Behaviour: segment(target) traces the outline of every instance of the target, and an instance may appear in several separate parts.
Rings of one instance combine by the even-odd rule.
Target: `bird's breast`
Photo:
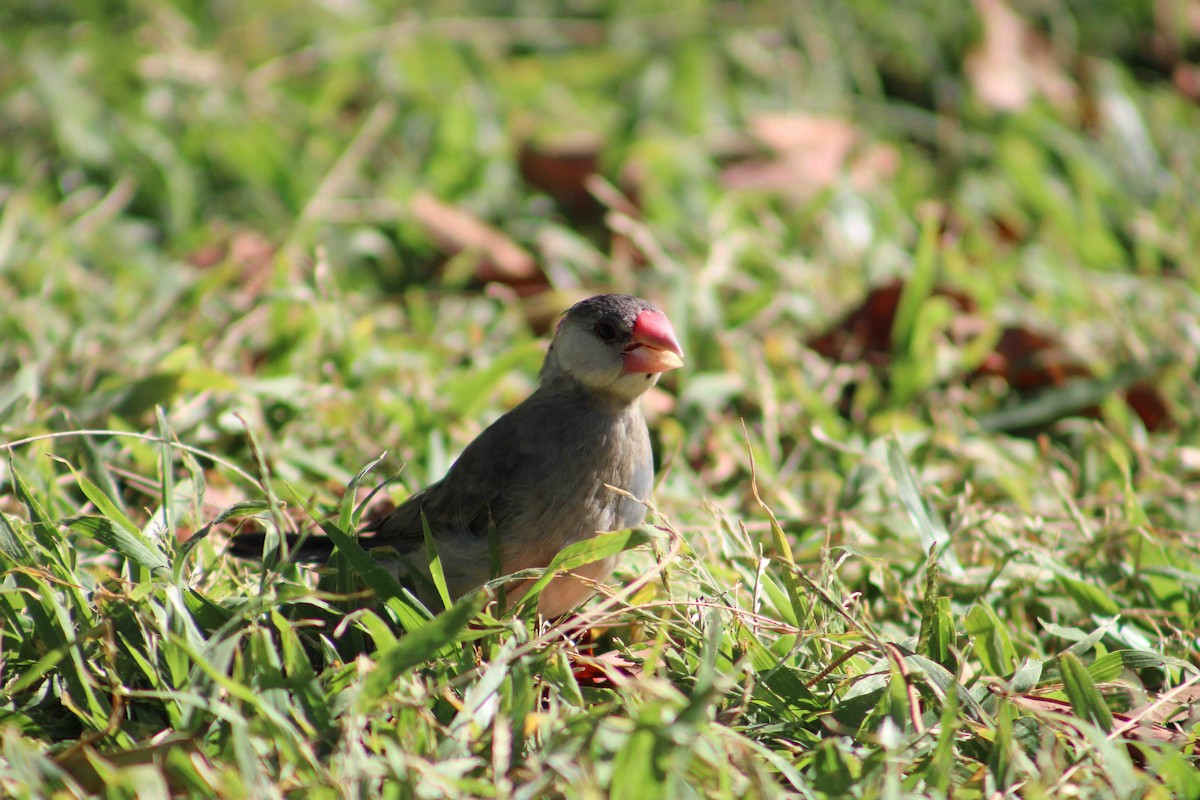
[[[602,531],[618,530],[641,525],[645,516],[645,506],[606,487],[613,486],[643,500],[649,496],[653,483],[653,463],[648,433],[639,409],[617,415],[590,414],[577,412],[543,416],[543,429],[533,435],[542,441],[533,449],[531,458],[522,466],[523,480],[513,498],[512,514],[503,527],[506,556],[517,567],[545,565],[561,548]]]

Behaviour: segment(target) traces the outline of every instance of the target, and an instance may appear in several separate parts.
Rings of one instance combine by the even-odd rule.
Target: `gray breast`
[[[605,487],[605,483],[623,489],[642,500],[649,496],[653,483],[653,465],[648,433],[639,408],[632,406],[617,414],[567,407],[546,410],[554,413],[539,415],[540,429],[529,433],[538,443],[522,467],[520,484],[507,504],[506,520],[498,521],[505,543],[507,568],[544,565],[560,548],[600,531],[615,530],[637,526],[645,519],[645,505],[621,496]]]

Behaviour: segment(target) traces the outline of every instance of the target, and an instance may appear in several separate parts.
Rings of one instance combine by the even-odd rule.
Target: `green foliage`
[[[1195,52],[1196,37],[1163,3],[1014,4],[1064,63],[1077,103],[1038,98],[1018,112],[990,109],[963,66],[984,33],[979,3],[507,3],[112,3],[24,3],[0,12],[0,718],[0,794],[5,796],[438,797],[1034,797],[1198,797],[1195,700],[1200,682],[1199,309],[1200,110],[1168,81],[1167,59]],[[688,365],[665,378],[652,424],[660,471],[651,529],[610,533],[567,548],[546,571],[427,610],[353,536],[370,512],[368,475],[398,476],[375,496],[399,500],[437,476],[481,427],[531,390],[541,352],[537,313],[590,289],[631,291],[660,300],[679,331]],[[726,169],[754,157],[758,142],[736,138],[766,112],[800,112],[852,121],[850,153],[831,181],[784,171],[788,187],[732,189]],[[479,291],[474,252],[443,263],[442,244],[409,210],[420,191],[486,220],[534,254],[556,294],[531,302],[500,282]],[[602,178],[634,197],[641,212],[585,223],[522,180],[516,155],[524,141],[596,139]],[[878,283],[904,276],[885,370],[823,360],[806,345]],[[974,372],[1013,324],[1054,335],[1091,376],[1022,396]],[[624,558],[613,584],[575,618],[535,620],[536,594],[555,574],[618,552]],[[252,524],[274,541],[291,532],[328,535],[338,552],[324,571],[226,557],[228,535]],[[1151,433],[1120,396],[1149,381],[1164,399],[1172,425]],[[968,294],[978,309],[965,319],[939,288]]]

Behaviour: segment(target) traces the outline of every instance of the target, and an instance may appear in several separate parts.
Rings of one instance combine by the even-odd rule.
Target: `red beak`
[[[670,323],[665,314],[657,310],[645,310],[640,313],[635,322],[630,343],[625,349],[624,373],[660,373],[681,367],[683,363],[683,353]]]

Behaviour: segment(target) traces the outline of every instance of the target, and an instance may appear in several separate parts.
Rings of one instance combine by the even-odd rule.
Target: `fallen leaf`
[[[1139,382],[1134,384],[1125,391],[1124,396],[1127,403],[1141,420],[1147,431],[1152,432],[1165,429],[1172,425],[1174,421],[1166,404],[1157,390],[1145,382]]]
[[[1140,720],[1124,731],[1123,738],[1141,741],[1158,741],[1182,745],[1190,741],[1190,737],[1180,731],[1146,720]],[[1019,695],[1011,698],[1016,705],[1036,713],[1048,713],[1075,718],[1075,714],[1069,702],[1055,698],[1038,695]],[[1118,730],[1130,723],[1135,717],[1114,712],[1112,715]]]
[[[465,211],[442,202],[427,193],[420,192],[410,200],[409,210],[443,254],[450,258],[464,253],[478,257],[475,274],[480,281],[497,281],[516,287],[543,287],[547,281],[532,255],[502,232]]]
[[[671,414],[675,407],[675,397],[662,389],[656,386],[648,390],[643,397],[642,404],[643,413],[648,422],[653,426],[658,420]]]
[[[863,133],[851,121],[838,117],[813,115],[795,112],[758,115],[749,121],[749,134],[768,154],[736,159],[722,171],[722,185],[731,190],[758,190],[774,192],[799,200],[807,198],[847,177],[856,189],[865,190],[894,175],[899,165],[899,153],[888,145],[865,143]]]
[[[365,509],[360,520],[362,528],[366,530],[373,530],[389,516],[397,507],[395,503],[389,498],[381,495],[379,499],[375,501]]]
[[[1031,399],[1050,389],[1070,388],[1067,393],[1080,388],[1079,381],[1094,381],[1093,372],[1069,354],[1057,339],[1024,327],[1012,326],[1004,329],[994,348],[965,380],[986,376],[1001,378],[1020,398]],[[892,331],[904,284],[900,278],[871,291],[861,304],[824,332],[809,339],[806,346],[825,358],[844,363],[863,363],[881,371],[890,367],[892,358]],[[1153,432],[1173,423],[1168,406],[1154,387],[1142,379],[1126,385],[1104,389],[1107,394],[1119,389],[1130,407],[1138,416],[1147,430]],[[932,294],[948,299],[960,315],[950,323],[949,331],[965,338],[972,338],[980,333],[979,319],[973,319],[977,306],[973,298],[959,291],[938,286]],[[1064,406],[1063,414],[1098,418],[1101,412],[1097,405]],[[849,385],[850,395],[843,397],[839,407],[844,415],[851,406],[853,388]],[[1041,429],[1042,423],[1028,433]]]
[[[200,269],[210,268],[223,261],[227,251],[225,243],[215,242],[201,246],[187,256],[186,260],[193,266]]]
[[[984,33],[983,41],[968,52],[965,64],[966,75],[980,101],[994,109],[1002,111],[1017,111],[1027,107],[1034,98],[1040,96],[1054,104],[1066,107],[1075,105],[1078,95],[1078,88],[1058,63],[1051,42],[1031,26],[1003,0],[976,0],[975,5],[981,20]]]
[[[1167,74],[1174,69],[1177,79],[1179,68],[1188,66],[1184,60],[1200,39],[1200,0],[1172,0],[1168,2],[1157,2],[1153,3],[1154,17],[1154,32],[1148,39],[1148,53]],[[1194,95],[1187,94],[1194,99]]]
[[[249,229],[241,229],[200,247],[187,256],[187,261],[199,270],[211,269],[223,264],[231,264],[240,277],[234,303],[236,308],[247,309],[254,305],[269,285],[274,273],[275,259],[278,249],[276,245],[260,232]]]
[[[806,346],[826,358],[842,362],[864,361],[876,366],[890,365],[892,353],[892,331],[898,305],[904,286],[904,280],[896,279],[885,285],[873,289],[860,305],[846,315],[826,332],[810,339]],[[976,306],[973,299],[959,291],[941,288],[933,290],[935,295],[948,298],[962,313],[974,313]]]
[[[536,335],[543,336],[549,333],[561,317],[564,310],[593,293],[586,290],[550,290],[524,298],[523,307],[527,323]]]
[[[526,141],[521,144],[518,155],[518,169],[526,183],[550,196],[568,218],[577,221],[597,221],[603,217],[604,209],[587,187],[588,179],[599,172],[601,143],[597,136],[587,135],[556,142],[540,142]]]
[[[1177,63],[1172,72],[1172,82],[1176,89],[1183,95],[1194,102],[1200,102],[1200,65],[1184,62]]]
[[[986,357],[978,369],[976,374],[999,376],[1018,392],[1025,393],[1053,386],[1062,386],[1072,377],[1092,376],[1090,370],[1070,360],[1057,341],[1040,333],[1021,327],[1008,327],[1003,330],[993,352]]]
[[[1000,377],[1022,397],[1032,397],[1050,388],[1066,386],[1076,380],[1089,380],[1095,377],[1090,369],[1071,358],[1058,340],[1020,326],[1004,329],[994,351],[986,357],[974,375],[991,375]],[[1173,423],[1168,407],[1156,389],[1144,381],[1136,381],[1122,391],[1122,395],[1148,431],[1160,430]],[[1091,418],[1100,418],[1100,407],[1092,405],[1074,410],[1073,415]]]
[[[849,179],[852,186],[860,192],[866,191],[895,176],[900,167],[900,153],[896,148],[886,144],[877,143],[870,145],[854,159],[849,170]]]
[[[1200,686],[1192,685],[1177,688],[1166,693],[1157,700],[1137,709],[1135,715],[1142,716],[1145,721],[1157,724],[1165,724],[1174,720],[1190,726],[1200,715]]]
[[[181,754],[181,758],[190,759],[212,770],[212,766],[191,736],[176,734],[156,742],[101,753],[88,744],[76,745],[54,758],[58,767],[87,791],[101,793],[108,786],[95,765],[98,761],[108,772],[116,768],[139,767],[156,770],[161,774],[170,790],[179,795],[185,794],[194,786],[169,765],[169,756],[173,753]]]

